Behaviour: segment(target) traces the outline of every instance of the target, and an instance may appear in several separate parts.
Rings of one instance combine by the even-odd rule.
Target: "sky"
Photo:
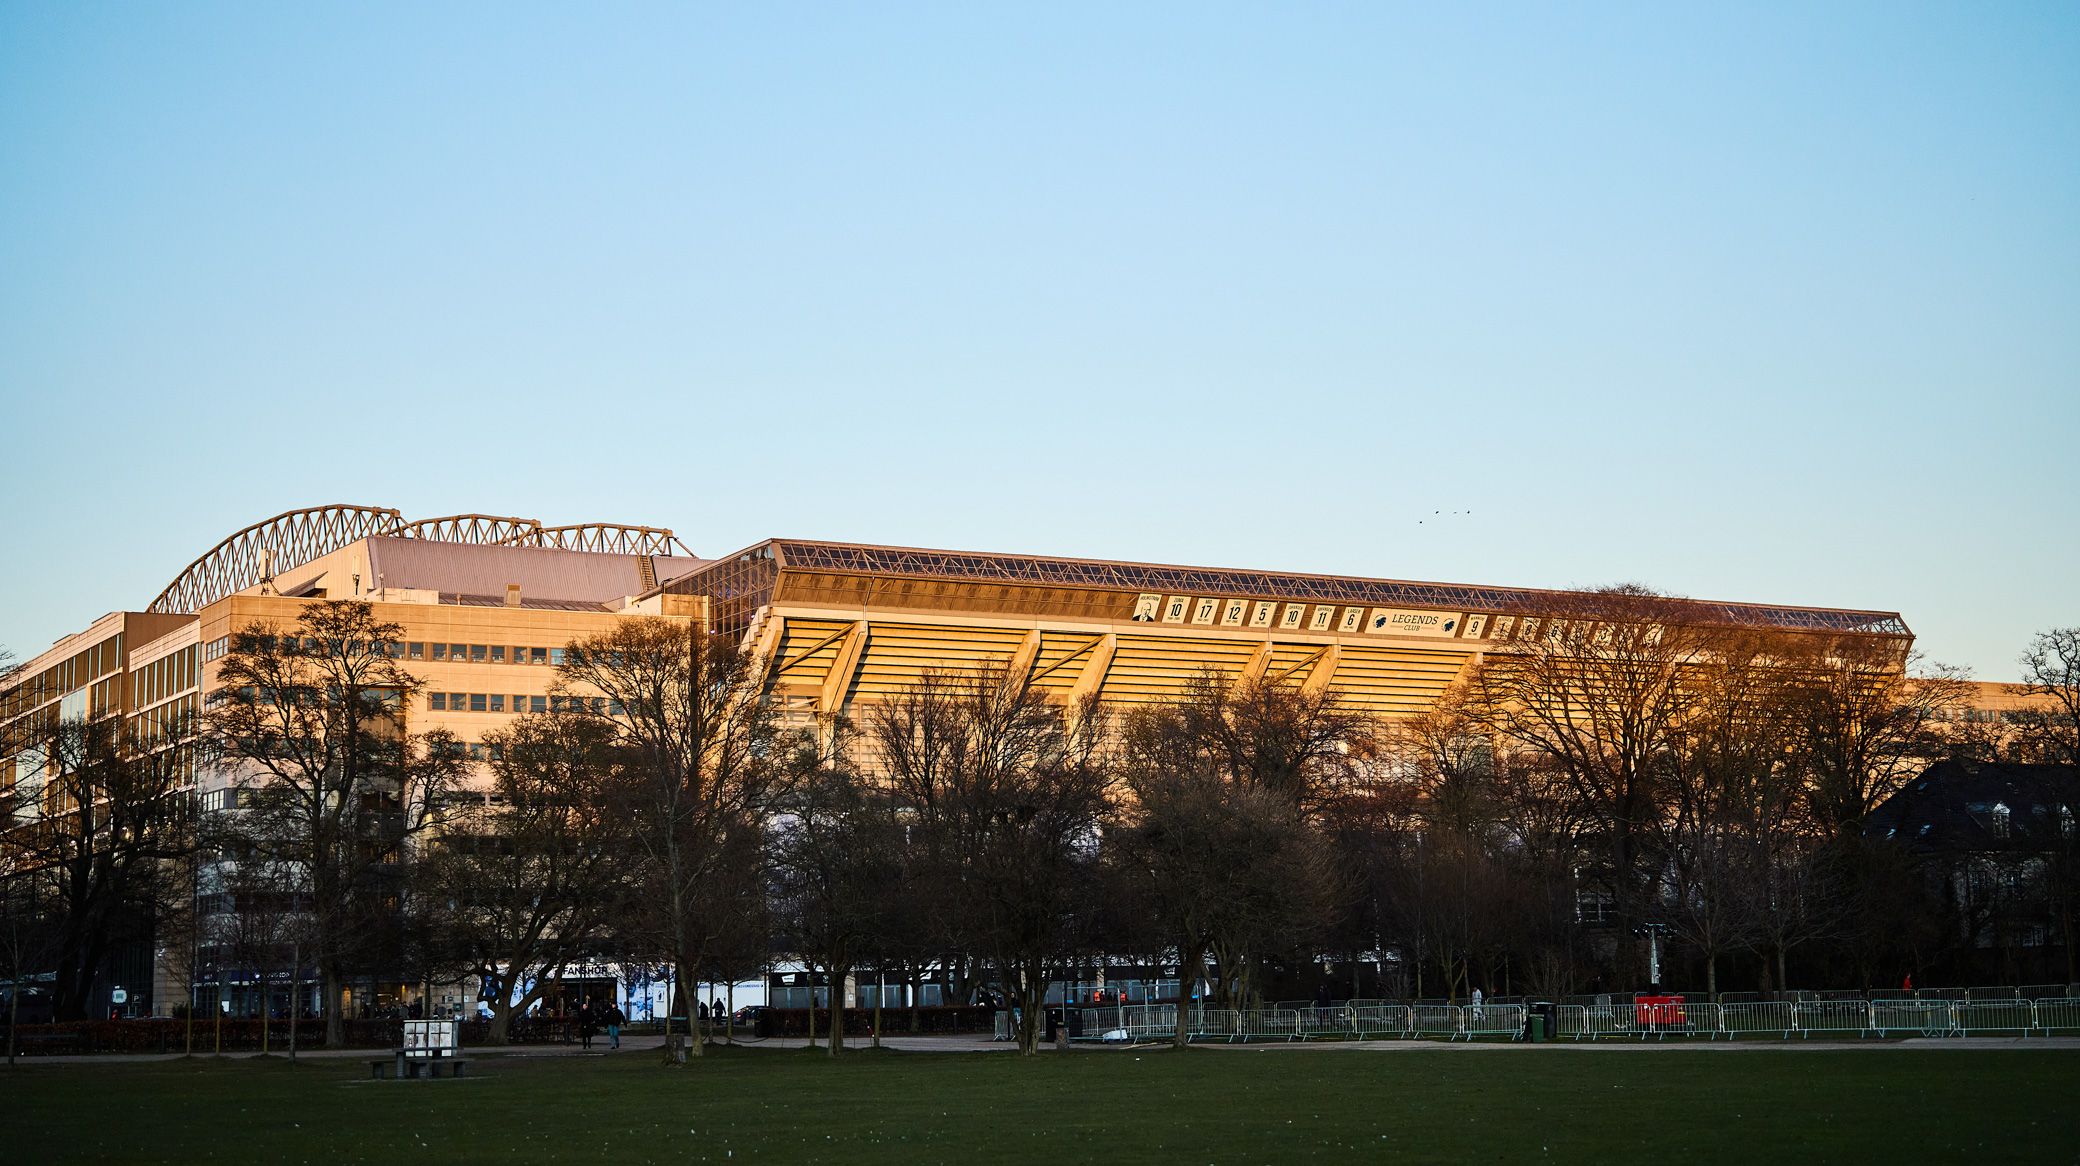
[[[1930,658],[2005,681],[2033,632],[2080,623],[2080,68],[2080,7],[2071,4],[1001,5],[58,4],[0,0],[0,643],[22,659],[108,610],[139,608],[217,539],[274,513],[324,503],[670,526],[702,556],[777,536],[1558,588],[1635,581],[1676,595],[1901,611]]]

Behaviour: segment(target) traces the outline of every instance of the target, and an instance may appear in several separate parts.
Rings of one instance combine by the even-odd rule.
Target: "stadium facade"
[[[1579,593],[777,539],[713,560],[691,554],[669,529],[612,524],[547,527],[536,520],[471,514],[411,522],[395,509],[339,505],[290,512],[238,531],[198,557],[143,609],[105,615],[25,662],[0,687],[0,723],[18,729],[73,718],[123,717],[144,734],[164,736],[205,705],[232,632],[258,623],[292,624],[302,608],[321,599],[360,598],[403,629],[399,654],[425,687],[406,714],[413,732],[441,728],[472,745],[516,715],[545,708],[565,645],[636,614],[700,620],[760,655],[782,715],[803,721],[851,711],[916,682],[927,672],[990,664],[1019,671],[1051,699],[1132,705],[1173,698],[1203,672],[1336,692],[1348,705],[1390,718],[1423,711],[1493,647],[1542,635],[1581,607]],[[1911,641],[1896,612],[1690,601],[1699,621]],[[127,980],[130,1011],[166,1013],[182,994],[143,952],[108,974],[101,994]],[[23,745],[0,761],[0,789],[40,782],[34,731],[0,737]],[[228,775],[188,771],[204,807],[224,802]]]

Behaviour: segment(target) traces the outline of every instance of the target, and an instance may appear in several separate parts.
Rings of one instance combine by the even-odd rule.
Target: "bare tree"
[[[631,616],[604,633],[571,644],[560,678],[580,706],[613,728],[616,743],[628,752],[632,793],[627,804],[639,861],[633,879],[651,914],[660,946],[674,965],[681,988],[695,984],[707,945],[728,927],[719,916],[728,904],[706,894],[725,862],[759,842],[764,809],[784,771],[763,673],[754,659],[725,637],[711,635],[696,622]]]
[[[234,631],[204,717],[210,761],[226,768],[236,802],[220,808],[208,831],[232,861],[262,863],[295,873],[313,960],[324,986],[327,1043],[336,1047],[343,1038],[341,992],[349,969],[398,922],[385,902],[394,900],[400,861],[408,841],[430,827],[467,760],[445,732],[414,736],[406,731],[402,708],[419,683],[392,656],[403,629],[377,618],[371,605],[357,601],[320,601],[307,606],[289,628],[260,623]]]
[[[845,1029],[845,984],[863,958],[881,956],[890,896],[899,889],[904,826],[885,788],[833,757],[812,763],[780,799],[771,848],[775,901],[787,947],[829,974],[831,987],[829,1052],[834,1056],[843,1048]]]
[[[1789,726],[1805,775],[1811,820],[1837,840],[1857,834],[1872,809],[1896,792],[1927,763],[1945,752],[1943,725],[1968,699],[1969,687],[1954,669],[1926,663],[1897,639],[1847,636],[1804,642],[1802,656],[1786,662],[1800,673]]]
[[[457,817],[425,853],[418,872],[423,896],[433,903],[434,927],[472,982],[485,985],[491,1010],[490,1040],[505,1044],[513,1024],[572,961],[598,948],[624,906],[629,824],[619,800],[625,775],[612,728],[605,721],[565,710],[524,717],[490,737],[492,782],[484,808]]]
[[[2055,628],[2036,635],[2021,659],[2025,691],[2042,699],[2042,707],[2020,711],[2024,742],[2033,756],[2043,761],[2080,765],[2080,627]]]
[[[29,746],[36,775],[0,795],[0,819],[11,826],[0,840],[16,867],[35,870],[48,887],[55,912],[53,1007],[57,1020],[85,1019],[90,994],[104,959],[118,943],[150,939],[154,920],[168,910],[193,841],[192,798],[182,786],[185,752],[151,747],[115,718],[59,721]]]
[[[1006,1000],[1015,1002],[1016,1034],[1021,1054],[1037,1052],[1048,984],[1092,933],[1099,902],[1098,840],[1113,788],[1111,775],[1099,760],[1104,721],[1094,705],[1065,710],[1051,704],[1029,682],[995,665],[960,675],[929,674],[916,686],[874,709],[868,731],[890,776],[892,788],[931,867],[924,891],[941,905],[940,927],[951,945],[986,956]]]
[[[1640,921],[1653,897],[1667,806],[1670,755],[1698,697],[1689,675],[1710,649],[1710,639],[1684,605],[1640,587],[1626,586],[1584,593],[1544,619],[1524,618],[1517,640],[1491,654],[1473,676],[1470,695],[1475,711],[1500,739],[1544,758],[1565,782],[1579,812],[1602,842],[1602,868],[1621,928]],[[1630,957],[1621,955],[1623,973],[1632,972]]]
[[[1204,724],[1179,706],[1163,706],[1129,716],[1123,760],[1126,797],[1120,827],[1109,833],[1111,857],[1146,907],[1163,942],[1176,951],[1181,985],[1193,985],[1206,975],[1208,953],[1221,952],[1224,977],[1230,978],[1250,954],[1285,950],[1321,922],[1331,900],[1328,891],[1333,873],[1323,840],[1282,788],[1232,783],[1218,757],[1194,731]],[[1191,1022],[1181,989],[1174,1040],[1180,1046],[1187,1042]]]
[[[16,1063],[21,1000],[29,977],[52,965],[60,933],[60,903],[47,868],[24,861],[26,855],[6,845],[0,835],[0,972],[7,980],[7,1061],[10,1066]]]

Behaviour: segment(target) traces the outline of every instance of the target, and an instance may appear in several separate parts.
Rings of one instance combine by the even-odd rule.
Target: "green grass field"
[[[2073,1161],[2080,1157],[2080,1053],[2060,1050],[1594,1051],[1566,1049],[1356,1051],[1279,1049],[1085,1052],[1026,1061],[1004,1054],[851,1053],[834,1064],[817,1051],[729,1050],[672,1071],[647,1052],[592,1058],[480,1058],[463,1081],[371,1082],[361,1060],[221,1061],[23,1067],[0,1075],[5,1117],[0,1161],[19,1166],[59,1162],[459,1163],[464,1162],[826,1162],[830,1163],[1448,1161]]]

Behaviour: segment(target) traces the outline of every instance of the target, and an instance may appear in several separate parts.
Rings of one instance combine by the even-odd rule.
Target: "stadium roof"
[[[779,571],[830,572],[1134,592],[1288,598],[1342,603],[1508,613],[1551,614],[1578,605],[1584,592],[1349,577],[1242,569],[1183,566],[1029,555],[925,549],[782,538],[769,540],[702,566],[659,589],[677,592],[700,591],[705,580],[733,565],[761,557]],[[1911,634],[1898,612],[1681,599],[1705,623],[1903,636]]]

